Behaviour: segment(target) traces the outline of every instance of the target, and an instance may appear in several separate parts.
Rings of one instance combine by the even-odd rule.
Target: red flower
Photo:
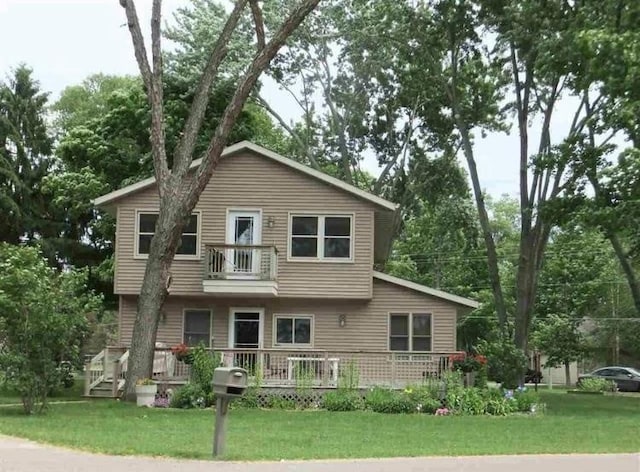
[[[171,348],[172,353],[177,356],[185,356],[190,353],[189,352],[189,348],[186,344],[182,343]]]

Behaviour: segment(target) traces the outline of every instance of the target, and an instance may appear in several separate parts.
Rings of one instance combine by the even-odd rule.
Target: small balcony
[[[203,292],[229,295],[258,296],[278,296],[277,269],[277,250],[275,246],[259,245],[214,244],[205,246],[205,257],[203,285]]]

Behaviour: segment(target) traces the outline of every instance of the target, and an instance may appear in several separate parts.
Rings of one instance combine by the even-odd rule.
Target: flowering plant
[[[481,370],[483,366],[487,364],[487,358],[483,355],[478,354],[476,355],[464,352],[451,355],[449,359],[452,369],[464,372],[475,372]]]
[[[190,348],[184,343],[171,347],[171,351],[175,356],[177,360],[190,364],[192,360],[192,354]]]

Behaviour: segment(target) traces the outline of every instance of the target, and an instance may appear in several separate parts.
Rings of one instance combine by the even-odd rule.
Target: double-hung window
[[[155,229],[158,218],[158,212],[141,212],[137,212],[136,231],[137,239],[136,256],[145,256],[149,254],[151,241],[155,233]],[[179,256],[198,256],[199,252],[198,222],[199,214],[194,212],[191,216],[187,224],[183,229],[180,242],[176,254]]]
[[[279,346],[298,345],[311,346],[312,342],[312,333],[313,317],[310,315],[275,315],[275,340],[274,344]]]
[[[312,215],[292,215],[290,225],[290,258],[325,260],[351,260],[353,236],[352,232],[352,216],[348,215]]]
[[[389,349],[392,351],[432,351],[431,314],[423,313],[391,313],[389,320]]]

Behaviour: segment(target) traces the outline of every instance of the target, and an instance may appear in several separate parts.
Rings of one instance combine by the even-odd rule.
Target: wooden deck
[[[213,353],[220,365],[241,367],[249,372],[250,380],[256,385],[267,387],[288,387],[335,388],[342,385],[357,388],[366,388],[377,386],[397,388],[420,383],[440,377],[443,372],[449,369],[449,359],[453,352],[342,351],[308,350],[253,349],[242,350],[232,349],[216,349]],[[118,396],[123,386],[128,363],[128,347],[108,347],[85,365],[85,396]],[[189,364],[177,359],[170,348],[156,348],[153,366],[153,378],[159,383],[167,386],[184,384],[189,381],[191,369]]]

